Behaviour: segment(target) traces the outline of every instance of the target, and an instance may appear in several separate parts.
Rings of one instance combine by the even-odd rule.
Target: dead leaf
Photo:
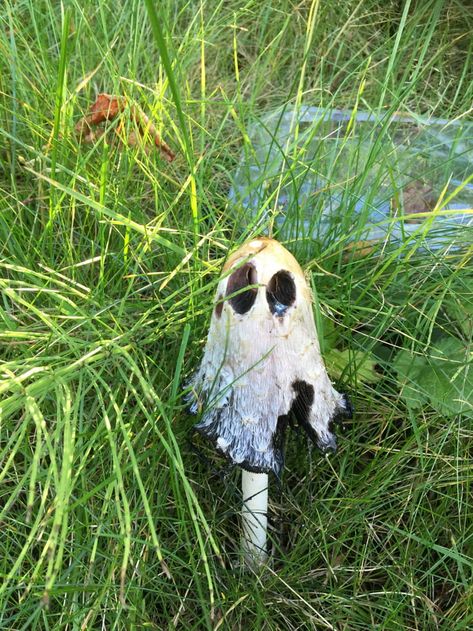
[[[152,122],[139,106],[133,104],[132,109],[132,115],[140,131],[144,135],[149,134],[153,139],[155,145],[162,153],[164,158],[169,162],[175,159],[175,155],[170,148],[161,138],[156,128]]]
[[[96,101],[91,108],[91,115],[88,117],[91,124],[98,124],[106,120],[113,120],[118,114],[120,112],[124,110],[126,105],[126,100],[122,97],[116,97],[105,94],[99,94]]]
[[[98,95],[96,102],[92,105],[89,115],[84,117],[76,124],[75,129],[78,134],[87,142],[86,136],[92,131],[92,127],[97,125],[105,121],[112,120],[118,115],[118,113],[124,110],[126,105],[126,100],[122,97],[119,98],[103,93]]]
[[[362,240],[354,242],[349,242],[344,249],[345,250],[344,259],[346,262],[352,258],[359,259],[357,258],[365,257],[371,253],[376,245],[377,241],[375,240]]]
[[[162,154],[163,158],[169,162],[175,159],[175,154],[161,138],[156,128],[151,120],[139,106],[133,103],[129,105],[125,97],[100,93],[90,109],[90,113],[79,120],[75,127],[80,141],[90,144],[96,142],[101,136],[109,131],[106,127],[105,123],[113,120],[128,110],[130,118],[135,124],[137,129],[132,131],[125,137],[125,126],[122,121],[112,130],[122,143],[124,138],[126,144],[132,147],[137,146],[141,142],[146,150],[151,149],[146,141],[147,137],[151,138],[154,145]]]
[[[436,198],[430,185],[426,184],[420,180],[414,180],[405,186],[400,192],[401,200],[397,197],[393,197],[391,201],[392,209],[395,211],[402,209],[405,214],[410,214],[430,212],[435,208],[436,202]],[[423,219],[421,217],[405,220],[410,223],[421,223]],[[401,209],[399,203],[402,199]]]

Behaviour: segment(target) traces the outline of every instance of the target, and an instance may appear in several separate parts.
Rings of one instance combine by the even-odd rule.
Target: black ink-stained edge
[[[268,474],[272,471],[278,478],[282,467],[279,468],[275,467],[260,467],[252,465],[246,460],[237,463],[232,458],[230,454],[222,449],[218,444],[218,435],[214,432],[209,432],[207,427],[200,427],[197,425],[193,425],[192,431],[197,433],[212,444],[217,453],[231,463],[249,472],[256,473],[264,473]],[[277,463],[276,457],[273,462]]]
[[[297,394],[292,404],[289,414],[296,422],[298,426],[302,428],[308,436],[319,448],[323,452],[336,450],[336,439],[335,435],[331,430],[330,423],[328,428],[330,433],[328,441],[326,435],[322,438],[312,426],[309,421],[310,410],[314,400],[314,390],[313,386],[301,380],[297,380],[291,384],[293,389]]]
[[[296,393],[296,397],[293,402],[289,413],[294,416],[298,424],[307,431],[306,426],[309,425],[310,429],[314,431],[310,425],[308,419],[310,414],[310,410],[314,400],[314,387],[302,380],[297,380],[292,383],[292,388]]]
[[[355,411],[354,405],[349,397],[346,393],[342,393],[344,403],[344,407],[338,407],[329,427],[330,431],[334,431],[334,425],[338,426],[342,432],[346,430],[346,426],[344,424],[344,420],[353,418]]]
[[[269,467],[254,466],[247,460],[238,463],[233,460],[230,454],[219,447],[218,442],[219,434],[215,427],[209,426],[199,427],[198,423],[192,427],[192,431],[198,434],[211,443],[217,453],[231,464],[253,473],[268,473],[273,472],[279,481],[284,467],[284,441],[286,429],[289,425],[303,429],[308,436],[322,451],[326,451],[328,447],[321,445],[321,441],[316,431],[310,424],[309,420],[310,410],[314,400],[314,387],[302,380],[297,380],[292,383],[292,388],[297,393],[288,413],[278,417],[276,428],[272,438],[273,458],[273,466]],[[345,418],[352,418],[353,412],[353,407],[348,396],[343,393],[344,407],[338,407],[328,429],[333,432],[332,427],[334,423],[338,423]],[[333,445],[328,445],[329,449],[335,450],[335,436]]]

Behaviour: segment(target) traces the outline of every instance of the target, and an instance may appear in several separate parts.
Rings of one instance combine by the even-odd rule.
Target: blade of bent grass
[[[182,106],[180,94],[173,67],[170,58],[163,29],[161,27],[161,23],[165,24],[165,20],[162,15],[159,18],[154,0],[145,0],[146,7],[155,39],[161,56],[161,60],[169,82],[169,86],[173,97],[184,143],[185,153],[190,172],[190,206],[192,214],[195,237],[197,240],[199,232],[199,221],[197,199],[196,172],[196,166],[193,149]]]
[[[51,179],[55,181],[58,150],[60,143],[60,131],[61,115],[63,106],[66,77],[68,43],[71,12],[68,7],[63,13],[58,70],[57,79],[55,101],[54,121],[53,125],[51,143],[52,141],[51,164]],[[56,211],[56,200],[55,189],[52,187],[50,198],[50,209],[49,220],[45,228],[49,231],[52,227],[54,218]],[[60,9],[64,10],[62,4]]]

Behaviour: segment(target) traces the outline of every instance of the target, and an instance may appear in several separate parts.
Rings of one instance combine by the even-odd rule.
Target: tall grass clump
[[[344,230],[324,241],[284,236],[276,221],[278,200],[269,198],[262,223],[228,200],[229,187],[243,151],[251,155],[250,127],[272,108],[307,105],[469,120],[473,98],[473,16],[467,4],[456,0],[312,2],[209,0],[186,2],[5,0],[0,10],[0,627],[6,629],[370,629],[470,629],[473,624],[473,556],[471,355],[473,300],[471,228],[465,225],[454,242],[432,251],[425,247],[425,227],[387,250],[382,243],[354,249]],[[299,436],[288,443],[284,481],[269,505],[273,561],[258,575],[243,570],[238,561],[239,472],[223,467],[205,446],[192,450],[188,436],[193,423],[186,413],[182,386],[200,358],[219,272],[228,251],[259,229],[281,237],[302,262],[316,292],[317,322],[330,375],[353,398],[357,413],[340,438],[338,454],[329,458],[308,451]],[[126,96],[128,107],[94,143],[80,143],[74,128],[101,92]],[[128,109],[138,103],[177,155],[171,164],[143,142],[126,142],[135,128]],[[349,193],[377,193],[363,168],[344,177],[334,174],[328,184],[340,188],[346,223],[353,214]],[[286,219],[292,227],[302,220],[296,203]],[[296,182],[297,159],[280,176]]]

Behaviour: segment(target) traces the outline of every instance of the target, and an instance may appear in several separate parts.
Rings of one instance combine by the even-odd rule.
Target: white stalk
[[[242,469],[242,486],[243,506],[242,511],[243,533],[243,549],[245,561],[251,565],[258,565],[264,563],[267,557],[267,522],[268,500],[268,475],[264,473],[253,473]]]

